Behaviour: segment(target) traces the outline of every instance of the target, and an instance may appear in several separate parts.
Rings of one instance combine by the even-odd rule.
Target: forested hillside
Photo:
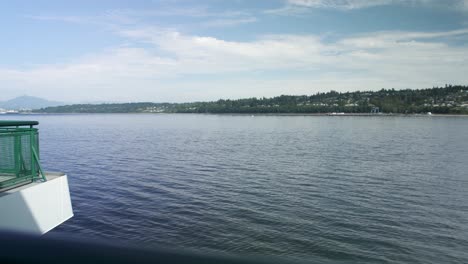
[[[271,98],[252,98],[233,100],[221,100],[210,102],[172,103],[152,103],[148,102],[142,103],[102,104],[97,105],[85,104],[42,108],[34,111],[41,113],[142,113],[146,112],[155,113],[328,113],[333,112],[356,113],[368,113],[375,111],[386,113],[424,113],[429,112],[443,114],[468,114],[468,86],[452,85],[425,89],[407,90],[384,89],[377,91],[360,91],[341,93],[334,91],[301,96],[283,95]]]

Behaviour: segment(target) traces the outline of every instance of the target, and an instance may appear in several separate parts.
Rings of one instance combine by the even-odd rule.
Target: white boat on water
[[[345,113],[343,112],[334,112],[327,114],[330,116],[342,115],[345,115]]]

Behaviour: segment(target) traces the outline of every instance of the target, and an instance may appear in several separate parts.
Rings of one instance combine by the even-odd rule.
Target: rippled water
[[[199,251],[218,251],[240,254],[278,255],[320,263],[468,263],[468,118],[458,117],[347,117],[188,115],[67,115],[15,116],[14,119],[35,119],[40,121],[42,158],[45,169],[64,171],[69,175],[75,217],[52,232],[68,232],[88,236],[139,242],[157,247],[181,248]]]

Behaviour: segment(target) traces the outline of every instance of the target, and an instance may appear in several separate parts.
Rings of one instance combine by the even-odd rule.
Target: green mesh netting
[[[37,146],[37,130],[33,129],[0,129],[0,189],[14,185],[19,183],[23,183],[28,181],[32,181],[37,174],[34,157],[32,152],[33,148]]]

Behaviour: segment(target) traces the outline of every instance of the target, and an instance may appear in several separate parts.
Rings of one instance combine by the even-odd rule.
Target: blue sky
[[[272,0],[249,1],[245,0],[224,1],[220,0],[195,1],[187,0],[137,1],[19,1],[0,1],[0,101],[26,94],[66,102],[114,101],[127,102],[132,101],[177,102],[234,98],[272,96],[284,94],[313,94],[319,91],[377,90],[383,88],[420,88],[453,84],[468,84],[468,0]]]

